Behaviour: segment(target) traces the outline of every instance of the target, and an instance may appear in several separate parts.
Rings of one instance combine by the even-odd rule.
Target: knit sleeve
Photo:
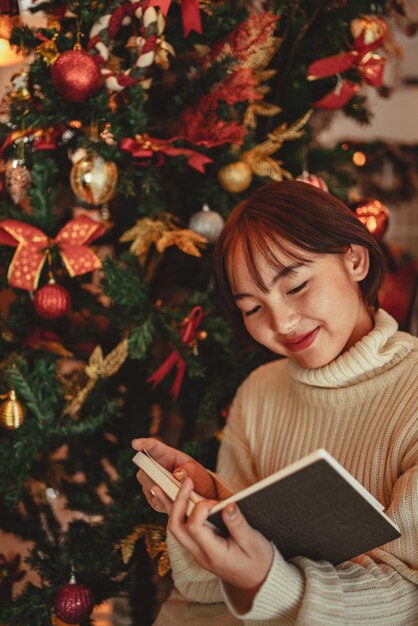
[[[381,626],[412,626],[418,622],[418,440],[406,456],[408,463],[403,465],[401,474],[394,487],[391,503],[386,512],[399,526],[402,534],[400,538],[368,553],[335,567],[325,561],[316,562],[300,556],[287,563],[277,552],[266,581],[258,593],[249,612],[245,614],[237,614],[224,589],[225,600],[231,612],[245,622],[255,620],[281,620],[276,623],[317,624],[333,626],[341,624],[363,624]]]
[[[218,458],[218,466],[219,474],[211,473],[215,481],[218,499],[224,500],[235,492],[257,481],[252,464],[247,444],[242,432],[241,407],[241,394],[239,389],[231,407],[227,430],[227,434],[222,441]],[[177,589],[189,600],[194,602],[209,603],[223,602],[224,598],[221,590],[220,581],[217,577],[198,566],[188,552],[173,537],[169,532],[167,541],[174,583]]]

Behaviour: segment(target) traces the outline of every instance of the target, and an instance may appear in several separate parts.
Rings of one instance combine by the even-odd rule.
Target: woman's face
[[[293,250],[308,261],[299,261],[280,250],[272,250],[284,269],[273,269],[259,253],[254,259],[264,284],[268,287],[268,293],[264,293],[254,282],[247,267],[241,245],[237,244],[228,259],[227,268],[229,280],[236,304],[242,313],[244,325],[253,339],[273,352],[287,357],[307,368],[318,368],[330,362],[369,332],[373,326],[373,321],[361,297],[359,283],[367,274],[369,263],[368,250],[355,244],[344,254],[319,255],[301,250],[294,246],[287,244],[290,254]]]

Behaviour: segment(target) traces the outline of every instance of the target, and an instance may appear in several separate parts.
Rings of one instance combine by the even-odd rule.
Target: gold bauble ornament
[[[242,161],[237,161],[237,162],[229,164],[218,171],[218,179],[224,189],[232,193],[238,193],[247,189],[251,183],[253,174],[249,165]]]
[[[25,410],[21,403],[17,400],[15,391],[13,389],[7,394],[8,398],[0,406],[0,425],[9,430],[16,430],[25,422]]]
[[[70,177],[71,187],[78,198],[87,203],[95,206],[104,205],[112,199],[115,193],[118,176],[118,170],[116,164],[110,161],[106,161],[100,156],[94,153],[89,153],[75,162],[71,170]]]

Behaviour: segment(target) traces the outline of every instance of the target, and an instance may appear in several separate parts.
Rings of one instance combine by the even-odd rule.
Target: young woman
[[[220,624],[297,624],[314,626],[352,624],[391,626],[418,625],[418,460],[417,339],[397,329],[396,321],[378,307],[377,294],[383,278],[383,260],[379,245],[345,205],[331,195],[300,181],[270,183],[258,189],[232,212],[217,244],[215,270],[218,287],[232,318],[251,339],[284,357],[257,369],[243,383],[236,394],[224,432],[218,459],[218,474],[212,474],[188,456],[153,439],[135,439],[132,447],[147,450],[184,483],[174,504],[139,471],[138,477],[147,499],[156,510],[168,512],[168,542],[176,591],[162,609],[157,622],[158,626]],[[286,562],[277,549],[247,523],[237,507],[229,504],[222,515],[231,535],[226,539],[214,534],[205,522],[214,499],[223,499],[319,448],[325,448],[384,505],[387,514],[401,527],[401,538],[339,565],[298,557]],[[189,518],[185,517],[187,499],[192,487],[208,499],[197,505]]]

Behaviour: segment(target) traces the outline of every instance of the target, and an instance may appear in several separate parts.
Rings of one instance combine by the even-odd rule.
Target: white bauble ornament
[[[224,226],[224,220],[220,214],[211,210],[207,204],[203,204],[202,210],[192,216],[189,222],[189,228],[205,237],[210,244],[216,242]]]

